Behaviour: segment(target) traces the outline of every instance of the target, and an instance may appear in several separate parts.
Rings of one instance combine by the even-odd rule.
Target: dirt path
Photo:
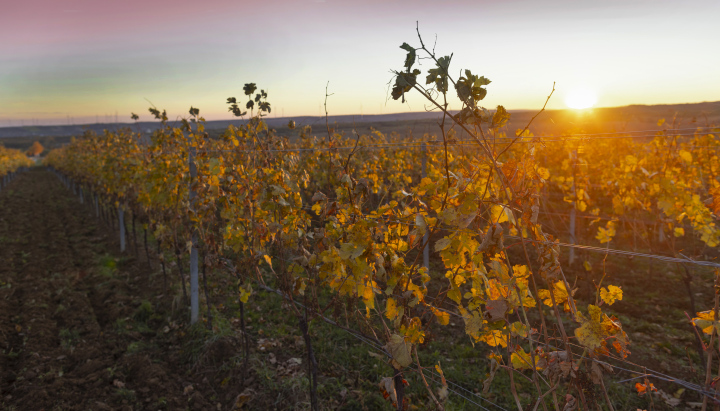
[[[185,409],[216,409],[217,402],[208,400],[187,388],[192,382],[185,379],[170,337],[163,341],[162,324],[168,321],[158,316],[162,281],[150,282],[145,262],[123,261],[111,256],[114,246],[109,243],[107,228],[101,229],[96,219],[65,188],[54,175],[41,169],[34,169],[19,177],[0,193],[0,334],[0,370],[1,408],[22,410]],[[144,341],[149,338],[154,338],[152,347]]]

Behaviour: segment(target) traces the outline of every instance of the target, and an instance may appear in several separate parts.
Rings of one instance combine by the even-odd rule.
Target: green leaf
[[[481,76],[475,80],[474,85],[476,87],[478,87],[488,85],[492,82],[488,79],[483,76]]]
[[[456,90],[459,98],[465,103],[474,107],[477,102],[485,98],[487,90],[481,86],[489,85],[491,81],[483,76],[478,77],[478,76],[472,74],[470,70],[465,70],[465,76],[463,76],[456,82]]]
[[[353,243],[343,243],[340,250],[339,254],[342,259],[354,259],[358,257],[363,254],[365,250],[365,246]]]
[[[420,73],[420,70],[416,69],[409,73],[397,73],[396,77],[396,81],[391,93],[393,99],[396,100],[402,97],[402,101],[404,104],[404,94],[408,91],[415,85],[417,81],[417,77]]]
[[[480,338],[480,330],[483,325],[482,317],[478,313],[477,311],[473,311],[471,314],[466,311],[462,313],[465,323],[465,330],[467,334],[477,340]]]
[[[257,88],[255,83],[246,83],[243,88],[244,92],[245,95],[250,96],[254,93]]]
[[[409,72],[416,59],[416,52],[414,48],[406,43],[404,43],[399,47],[402,49],[406,50],[408,53],[405,61],[404,66],[407,70]]]
[[[434,83],[438,92],[447,92],[448,88],[448,70],[451,58],[450,56],[446,56],[438,59],[436,68],[430,69],[426,78],[426,84]]]
[[[437,252],[441,251],[445,249],[450,245],[452,240],[450,238],[446,237],[445,237],[435,243],[435,251]]]

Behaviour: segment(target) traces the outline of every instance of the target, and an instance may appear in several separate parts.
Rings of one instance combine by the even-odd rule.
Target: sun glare
[[[582,87],[584,88],[577,88],[573,89],[566,95],[565,100],[566,105],[570,108],[577,109],[584,109],[589,108],[594,106],[597,101],[597,97],[595,92],[588,88]]]

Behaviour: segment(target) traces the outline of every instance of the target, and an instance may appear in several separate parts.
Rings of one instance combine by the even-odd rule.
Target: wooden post
[[[192,243],[190,258],[190,284],[191,316],[191,324],[195,324],[199,318],[199,289],[198,266],[198,249],[197,245],[198,239],[198,231],[194,224],[191,223],[192,227],[191,241]],[[189,195],[191,216],[194,216],[195,208],[195,204],[196,193],[194,189],[194,184],[197,178],[197,170],[195,162],[196,148],[190,142],[189,162],[190,176]]]
[[[572,189],[573,206],[570,213],[570,228],[569,226],[570,234],[570,244],[576,244],[576,211],[578,199],[576,193],[576,174],[577,154],[577,150],[574,150],[571,154],[573,176]],[[571,266],[574,261],[575,257],[575,249],[572,247],[570,247],[569,258],[569,263]]]
[[[120,237],[120,244],[121,252],[125,252],[126,245],[125,236],[124,212],[124,208],[122,204],[121,203],[117,208],[118,214],[119,227]]]
[[[426,227],[425,235],[424,233],[423,240],[424,247],[423,250],[423,264],[429,274],[429,233]],[[426,144],[424,141],[422,144],[422,151],[421,174],[422,178],[427,177],[427,170],[426,172],[427,164],[427,149]]]
[[[98,194],[96,193],[93,194],[94,199],[94,203],[96,218],[99,218],[100,214],[99,213]]]

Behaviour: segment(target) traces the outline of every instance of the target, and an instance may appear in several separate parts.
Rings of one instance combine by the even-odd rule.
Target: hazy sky
[[[639,0],[571,1],[370,1],[302,0],[296,1],[188,0],[23,0],[3,3],[0,18],[0,126],[53,123],[113,121],[117,111],[120,121],[129,121],[130,112],[139,113],[141,120],[150,120],[147,99],[174,118],[185,114],[192,104],[208,119],[230,118],[225,101],[230,96],[241,97],[243,83],[254,82],[268,91],[275,116],[319,115],[329,80],[329,114],[372,114],[423,110],[421,96],[411,93],[407,105],[389,99],[390,69],[401,69],[405,52],[398,47],[404,42],[419,47],[414,23],[418,21],[426,43],[436,43],[438,56],[454,53],[451,74],[467,68],[492,80],[485,106],[505,105],[509,109],[540,109],[555,80],[557,90],[548,107],[564,109],[566,94],[580,86],[596,92],[599,106],[720,101],[720,58],[717,25],[720,1],[643,1]]]

